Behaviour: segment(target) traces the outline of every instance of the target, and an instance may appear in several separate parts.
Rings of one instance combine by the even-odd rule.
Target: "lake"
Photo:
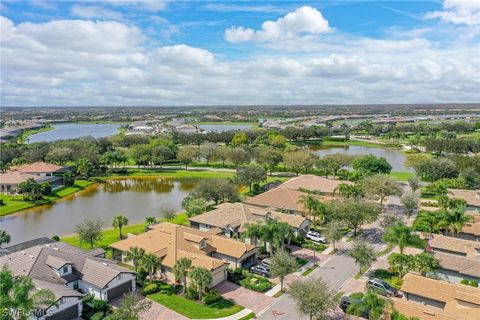
[[[121,124],[112,124],[108,123],[104,124],[98,124],[94,123],[90,124],[70,123],[65,123],[63,124],[57,124],[53,125],[53,130],[41,132],[30,136],[28,140],[29,143],[42,142],[47,142],[65,139],[72,139],[86,136],[90,136],[97,138],[105,137],[116,134]]]
[[[106,227],[111,227],[111,222],[113,217],[120,214],[125,215],[129,220],[129,224],[142,222],[146,216],[160,217],[160,213],[166,209],[172,209],[176,212],[181,211],[181,201],[195,185],[195,180],[186,179],[180,180],[157,178],[136,178],[123,180],[113,180],[91,186],[82,191],[67,197],[52,205],[37,207],[26,210],[0,218],[1,229],[6,230],[12,237],[11,245],[44,236],[63,235],[74,233],[76,225],[82,222],[85,218],[98,219],[104,222]]]
[[[253,126],[253,124],[230,124],[226,123],[228,124],[200,124],[196,126],[206,131],[213,131],[222,132],[232,130],[250,130]]]
[[[376,148],[372,147],[358,146],[348,146],[316,145],[314,146],[310,146],[310,150],[312,150],[315,154],[320,156],[324,156],[328,154],[333,154],[338,153],[352,155],[365,155],[372,154],[378,157],[383,157],[390,163],[392,167],[392,171],[407,172],[413,172],[413,170],[409,168],[406,168],[404,164],[406,157],[402,154],[400,149]]]

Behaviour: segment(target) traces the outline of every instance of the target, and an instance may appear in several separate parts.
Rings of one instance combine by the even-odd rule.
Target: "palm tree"
[[[435,271],[439,266],[439,261],[432,255],[428,253],[421,253],[417,255],[416,254],[414,261],[414,267],[416,271],[420,272],[422,276],[426,276],[427,273],[430,273]]]
[[[417,175],[411,175],[408,179],[408,183],[412,191],[415,192],[420,188],[420,177]]]
[[[333,250],[335,253],[336,247],[336,241],[340,240],[343,236],[342,231],[342,226],[340,222],[338,221],[332,221],[327,224],[326,229],[324,234],[325,234],[326,239],[332,243]]]
[[[0,230],[0,248],[1,248],[3,244],[7,244],[10,243],[11,239],[10,235],[4,230]]]
[[[162,260],[154,254],[148,253],[149,254],[145,254],[141,261],[141,264],[144,269],[148,272],[150,281],[152,281],[153,277],[153,276],[160,267],[161,269],[161,264]]]
[[[256,245],[259,238],[260,239],[262,235],[262,225],[259,223],[248,223],[244,225],[245,230],[242,234],[242,238],[246,239],[244,238],[254,239],[253,244]]]
[[[291,226],[287,223],[281,222],[277,222],[276,220],[276,223],[269,226],[273,227],[272,233],[273,235],[273,243],[277,250],[279,249],[284,250],[285,241],[289,241],[293,235],[293,231]]]
[[[446,212],[445,217],[445,221],[448,225],[448,229],[452,236],[454,238],[456,233],[460,233],[462,229],[464,224],[473,220],[473,217],[465,214],[465,207],[458,207],[453,210],[449,211]]]
[[[316,205],[314,208],[313,212],[312,210],[312,215],[314,219],[314,225],[316,221],[316,217],[318,217],[320,219],[320,223],[324,223],[328,212],[328,208],[326,204],[322,202],[317,200]]]
[[[354,258],[356,263],[360,266],[360,273],[364,272],[377,260],[376,253],[372,245],[364,241],[358,241],[354,243],[354,244],[349,254],[352,258]]]
[[[206,268],[200,267],[194,267],[189,273],[189,275],[193,282],[194,282],[198,289],[199,300],[202,300],[202,296],[205,289],[209,287],[211,285],[212,281],[212,273],[208,270]]]
[[[395,225],[387,229],[383,237],[384,241],[390,244],[397,245],[399,246],[400,252],[402,255],[405,248],[411,241],[413,236],[411,228],[407,226],[401,222],[397,222]]]
[[[303,205],[304,207],[304,212],[307,217],[310,217],[317,206],[319,201],[311,194],[306,194],[308,195],[303,195],[299,198],[298,203]]]
[[[419,231],[428,232],[431,238],[433,234],[437,232],[441,229],[448,227],[448,223],[445,219],[445,212],[443,211],[427,212],[429,211],[421,211],[417,216],[414,223],[413,228]]]
[[[144,256],[146,251],[142,248],[134,247],[130,247],[128,251],[126,253],[125,260],[128,262],[132,261],[134,268],[135,272],[137,272],[140,262]]]
[[[122,239],[122,227],[128,224],[128,220],[126,216],[122,215],[117,215],[119,216],[115,216],[112,221],[112,225],[116,230],[118,227],[119,231],[119,239]]]
[[[343,183],[340,183],[334,190],[334,195],[338,192],[341,197],[346,199],[353,198],[360,198],[364,196],[364,192],[362,187],[360,186],[362,185],[355,185]]]
[[[394,253],[392,253],[387,259],[389,263],[392,270],[393,271],[398,273],[399,277],[399,278],[403,278],[404,275],[414,268],[414,266],[415,260],[413,256],[409,255]]]
[[[183,283],[182,294],[186,293],[185,292],[187,287],[187,277],[188,273],[192,266],[192,262],[190,259],[186,258],[179,258],[175,263],[173,267],[174,274],[176,279],[178,279]]]
[[[153,225],[157,223],[157,219],[155,217],[151,216],[147,216],[146,218],[145,216],[145,223],[149,226]]]

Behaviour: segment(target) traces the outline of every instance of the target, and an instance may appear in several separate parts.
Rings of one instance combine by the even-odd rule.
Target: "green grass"
[[[239,312],[244,309],[244,307],[227,300],[223,300],[216,304],[208,305],[208,306],[195,301],[189,300],[181,296],[173,294],[168,295],[161,293],[156,293],[148,296],[152,300],[168,308],[189,318],[202,319],[220,318],[230,316]]]
[[[400,181],[408,181],[409,177],[413,176],[415,174],[411,172],[392,172],[388,175],[394,178],[395,180]]]
[[[277,298],[281,296],[286,292],[281,290],[279,291],[272,296],[275,298]]]
[[[75,180],[75,184],[73,186],[67,187],[64,186],[52,191],[52,195],[44,197],[44,199],[37,201],[24,201],[22,195],[16,195],[12,196],[4,194],[0,194],[0,199],[3,199],[4,205],[0,207],[0,216],[8,215],[9,214],[26,209],[41,205],[50,204],[61,198],[81,190],[88,186],[92,184],[92,182],[84,180]]]
[[[315,269],[316,268],[312,266],[312,267],[304,271],[301,275],[302,276],[306,276],[313,272]]]
[[[102,234],[103,234],[102,240],[95,244],[94,248],[102,247],[104,248],[115,242],[119,241],[119,229],[109,228],[103,230]],[[126,235],[127,233],[138,234],[145,232],[145,223],[141,223],[135,224],[128,225],[122,228],[122,234]],[[77,234],[66,236],[61,238],[61,241],[65,242],[74,246],[84,249],[90,249],[89,244],[81,244]],[[188,221],[187,215],[183,213],[179,214],[173,219],[169,222],[181,225],[187,225]],[[165,221],[164,219],[159,221]]]
[[[54,129],[52,126],[46,126],[36,129],[31,129],[23,130],[21,134],[17,136],[16,140],[18,144],[22,144],[26,142],[31,135],[36,134],[42,132],[50,131]]]
[[[246,320],[253,319],[255,317],[255,313],[252,312],[243,317],[238,320]]]

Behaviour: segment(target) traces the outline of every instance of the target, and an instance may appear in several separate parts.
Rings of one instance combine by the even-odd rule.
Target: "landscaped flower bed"
[[[251,290],[259,292],[265,292],[271,289],[273,285],[267,278],[252,274],[246,270],[242,270],[238,268],[232,272],[229,271],[228,276],[228,280],[236,284]]]

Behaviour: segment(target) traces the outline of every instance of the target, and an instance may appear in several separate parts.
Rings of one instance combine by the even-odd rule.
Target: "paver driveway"
[[[275,300],[275,298],[264,295],[264,294],[247,289],[228,281],[225,281],[215,287],[221,294],[225,298],[234,300],[238,304],[250,309],[254,312],[257,313],[267,307],[271,303]]]

